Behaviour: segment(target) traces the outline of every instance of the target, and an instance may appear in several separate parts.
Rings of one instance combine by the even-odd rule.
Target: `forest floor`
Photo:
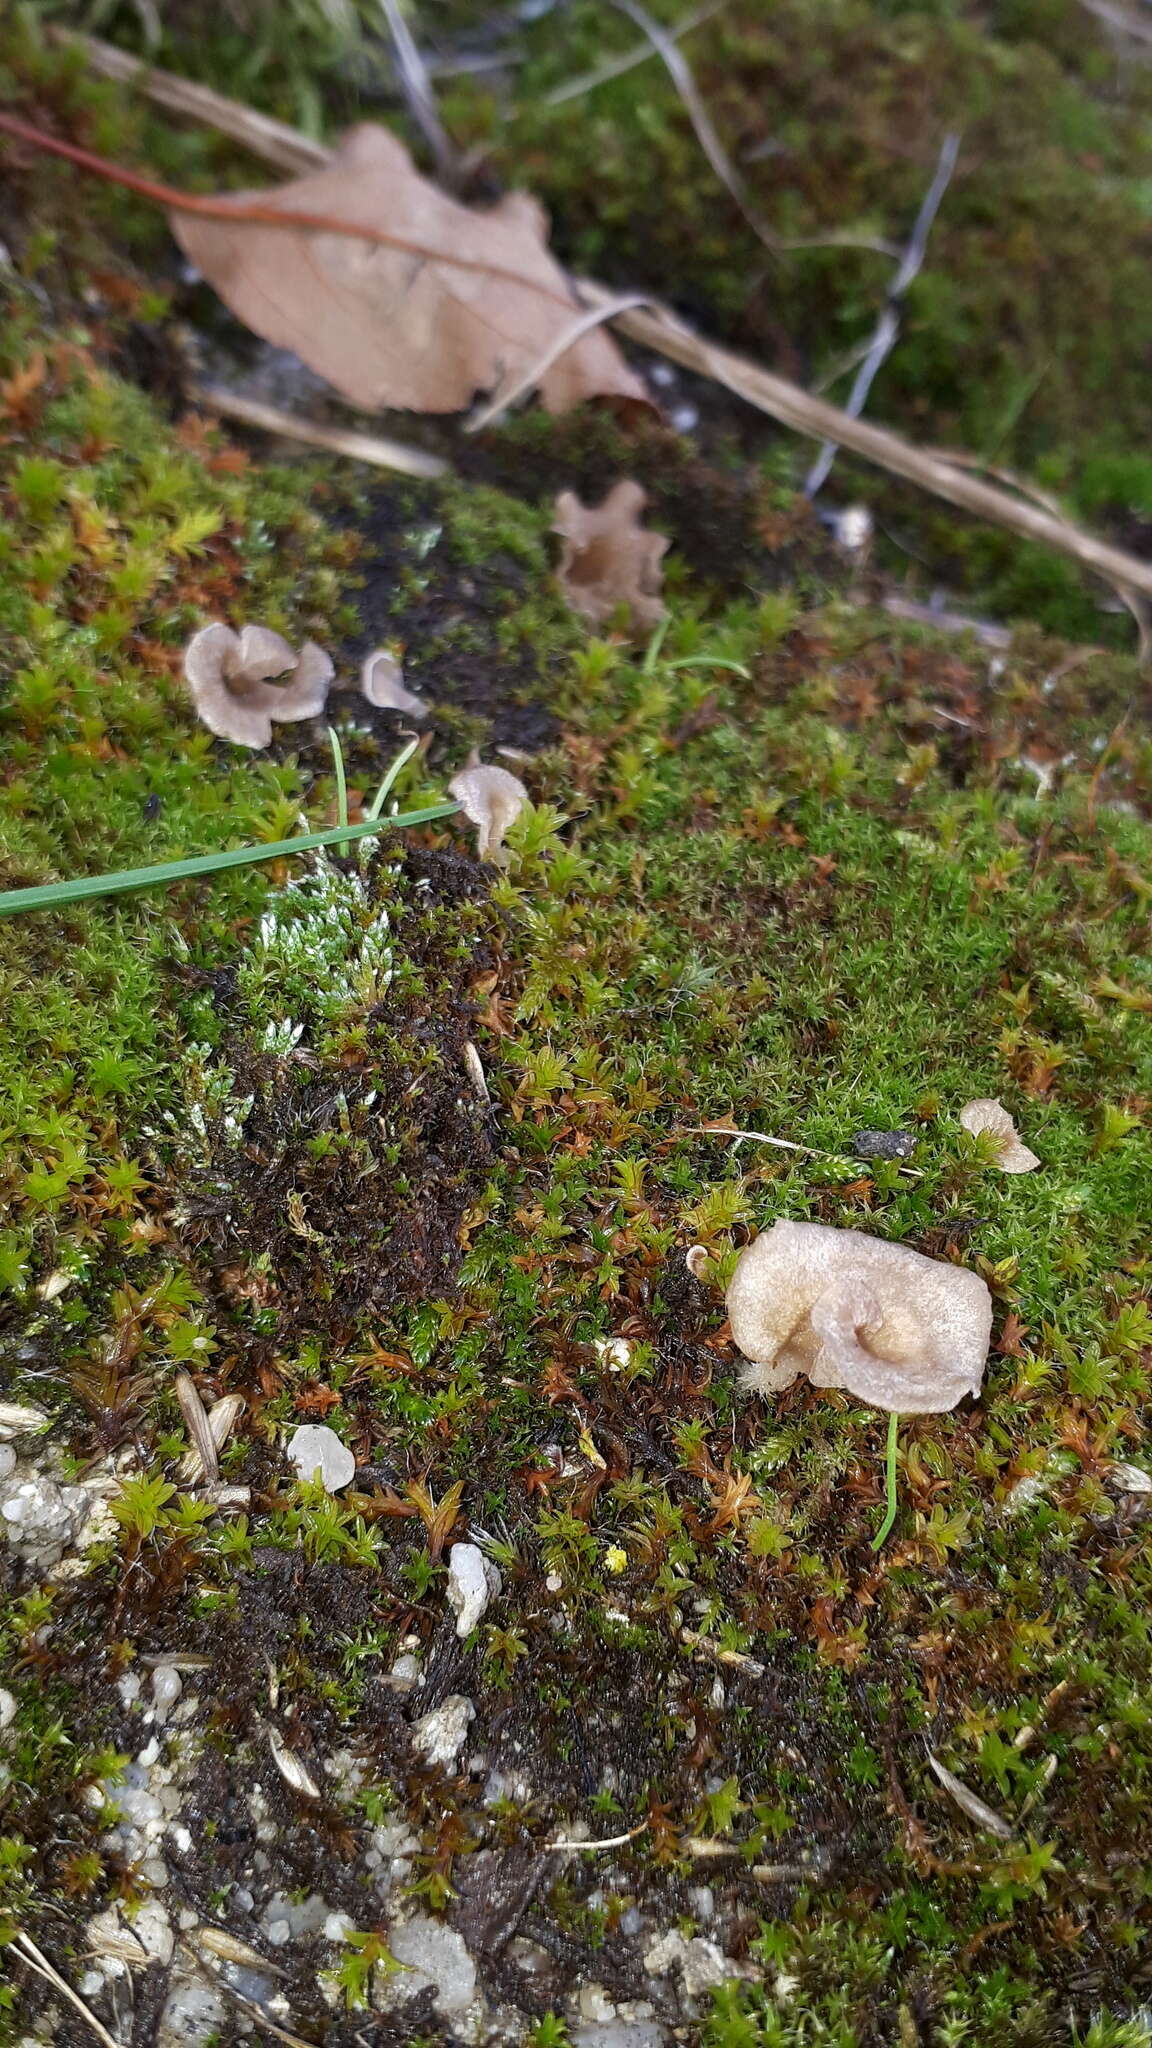
[[[463,819],[164,889],[0,921],[0,1318],[0,2042],[129,2048],[530,2044],[530,2048],[1145,2047],[1152,2038],[1150,1580],[1152,693],[1127,611],[1074,567],[840,459],[818,504],[872,506],[872,552],[843,549],[799,488],[811,452],[704,384],[632,352],[665,416],[525,415],[466,440],[453,422],[388,424],[448,456],[448,475],[422,483],[227,433],[187,397],[193,345],[255,380],[294,378],[185,280],[163,223],[146,205],[7,139],[0,146],[0,882],[6,889],[284,836],[336,818],[331,722],[356,803],[368,799],[409,729],[354,688],[363,652],[385,641],[433,711],[396,788],[404,808],[436,803],[473,745],[512,766],[530,790],[503,868],[480,861]],[[699,84],[782,234],[907,233],[948,119],[967,151],[871,410],[915,437],[1026,471],[1122,545],[1148,552],[1152,72],[1070,0],[938,10],[857,4],[765,10],[737,0],[686,38]],[[446,5],[420,19],[474,68],[445,76],[440,113],[489,178],[534,188],[572,267],[664,294],[713,333],[811,384],[870,329],[884,292],[875,254],[827,247],[773,266],[723,193],[658,62],[549,108],[548,93],[636,35],[584,1],[515,22],[501,44]],[[802,1379],[772,1398],[742,1394],[723,1292],[741,1247],[782,1216],[862,1230],[981,1273],[997,1307],[983,1395],[899,1424],[897,1522],[883,1545],[885,1415]],[[199,10],[166,9],[159,61],[314,130],[405,114],[319,7],[287,38],[242,7],[202,36]],[[31,9],[0,30],[4,108],[178,184],[259,183],[235,148],[84,72]],[[199,726],[180,673],[184,642],[212,617],[321,641],[338,663],[330,712],[249,753]],[[666,631],[592,638],[556,584],[555,493],[597,497],[623,475],[647,486],[649,525],[668,535]],[[175,1381],[183,1370],[206,1404],[240,1396],[221,1464],[230,1512],[198,1485]],[[934,592],[1011,629],[1006,649],[893,619],[883,600]],[[958,1117],[974,1097],[1002,1097],[1041,1167],[1006,1176]],[[303,1423],[333,1428],[356,1459],[340,1493],[297,1482],[285,1445]],[[463,1639],[446,1596],[453,1545],[481,1547],[500,1585]],[[914,1138],[906,1158],[872,1158],[861,1132]],[[101,21],[131,47],[141,15]]]

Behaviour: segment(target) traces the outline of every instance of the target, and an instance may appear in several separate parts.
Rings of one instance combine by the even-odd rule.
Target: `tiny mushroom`
[[[987,1135],[992,1138],[994,1146],[993,1164],[1001,1171],[1013,1174],[1027,1173],[1039,1167],[1042,1161],[1019,1139],[1014,1120],[998,1099],[979,1098],[967,1103],[960,1112],[959,1119],[962,1126],[975,1136]]]
[[[527,790],[519,779],[503,768],[482,764],[474,750],[464,768],[448,783],[449,793],[456,798],[468,819],[477,826],[477,854],[481,860],[490,858],[502,864],[505,834],[529,800]]]
[[[595,626],[611,622],[619,613],[627,615],[633,635],[648,635],[666,614],[661,596],[662,558],[669,544],[666,536],[642,527],[639,520],[648,496],[635,480],[620,480],[598,506],[586,506],[572,490],[560,493],[555,501],[553,531],[561,536],[564,544],[557,572],[562,591],[570,607]]]
[[[298,654],[280,635],[262,626],[245,625],[238,634],[222,623],[212,623],[195,634],[184,651],[184,672],[200,720],[217,736],[256,750],[270,745],[273,722],[296,722],[319,715],[324,710],[334,666],[327,652],[308,640]]]
[[[402,667],[398,660],[385,649],[376,648],[365,657],[361,667],[361,691],[367,701],[377,707],[399,711],[418,719],[427,716],[428,706],[422,699],[408,690],[404,684]]]
[[[949,1411],[966,1393],[979,1393],[991,1335],[992,1300],[984,1280],[967,1269],[932,1260],[907,1247],[852,1230],[804,1222],[778,1221],[741,1253],[725,1299],[734,1340],[749,1362],[743,1381],[748,1388],[764,1392],[780,1391],[802,1372],[817,1386],[844,1388],[871,1405],[899,1414]]]

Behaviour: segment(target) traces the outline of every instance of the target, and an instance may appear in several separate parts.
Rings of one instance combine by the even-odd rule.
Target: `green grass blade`
[[[370,819],[356,825],[344,825],[272,843],[198,856],[174,862],[41,885],[0,893],[0,917],[46,909],[99,897],[164,886],[183,880],[264,862],[328,846],[334,846],[389,829],[410,827],[439,820],[458,813],[459,804],[448,802],[385,818]]]
[[[338,821],[341,826],[347,826],[349,819],[348,794],[344,757],[339,735],[330,725],[327,730],[333,756],[337,789],[337,809]],[[341,856],[347,859],[352,849],[349,841],[339,843],[338,850]]]
[[[873,1539],[871,1547],[875,1552],[882,1547],[895,1521],[897,1510],[897,1451],[899,1415],[893,1410],[889,1417],[886,1452],[886,1513]]]

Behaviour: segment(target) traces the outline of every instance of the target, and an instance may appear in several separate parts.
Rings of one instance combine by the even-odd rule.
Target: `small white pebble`
[[[152,1691],[158,1714],[162,1716],[173,1706],[180,1696],[183,1688],[181,1674],[174,1667],[160,1665],[154,1670],[152,1678]]]
[[[850,553],[859,552],[866,548],[872,537],[873,523],[871,515],[866,507],[857,505],[844,508],[834,516],[833,531],[838,544]]]
[[[546,1589],[551,1593],[559,1593],[563,1587],[563,1579],[560,1573],[553,1571],[548,1574],[545,1580]]]
[[[14,1472],[17,1462],[16,1453],[12,1445],[5,1443],[0,1443],[0,1481],[6,1480]]]
[[[79,1981],[78,1988],[80,1996],[86,1999],[91,1999],[97,1996],[105,1987],[105,1978],[102,1971],[94,1968],[85,1972]]]
[[[17,1711],[17,1701],[14,1695],[6,1688],[0,1688],[0,1732],[8,1728],[14,1718]]]
[[[287,1454],[302,1481],[310,1482],[317,1478],[328,1493],[335,1493],[347,1486],[355,1475],[355,1458],[333,1429],[325,1425],[303,1425],[295,1431],[287,1446]]]
[[[145,1747],[137,1753],[136,1762],[147,1769],[158,1760],[160,1753],[160,1742],[154,1735]]]
[[[285,1946],[291,1937],[291,1928],[288,1919],[278,1919],[266,1926],[265,1931],[266,1938],[270,1945],[277,1947]]]

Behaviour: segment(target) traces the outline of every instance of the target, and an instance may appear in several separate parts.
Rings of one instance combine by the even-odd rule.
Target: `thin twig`
[[[646,1819],[630,1830],[615,1837],[589,1840],[561,1839],[543,1845],[545,1852],[601,1851],[622,1847],[643,1833],[650,1825]]]
[[[775,1147],[815,1157],[822,1156],[841,1156],[821,1154],[818,1149],[809,1147],[795,1141],[790,1141],[755,1131],[725,1126],[695,1126],[685,1128],[685,1134],[704,1134],[712,1136],[749,1139]]]
[[[449,184],[454,183],[458,168],[458,154],[440,119],[427,66],[410,28],[399,0],[379,0],[394,48],[397,74],[411,113],[434,156],[439,177]]]
[[[935,174],[921,204],[913,232],[875,328],[866,354],[857,372],[846,409],[849,418],[858,418],[864,410],[873,382],[899,335],[901,303],[922,266],[931,228],[954,171],[960,146],[960,135],[953,130],[946,135],[941,146]],[[825,442],[804,483],[805,496],[816,496],[831,470],[837,451],[835,442]]]
[[[478,433],[511,408],[513,404],[536,388],[552,365],[591,329],[629,309],[653,304],[644,294],[628,294],[620,296],[608,305],[585,311],[553,340],[546,351],[508,386],[499,390],[469,419],[464,430],[469,434]]]
[[[21,1931],[14,1938],[12,1945],[23,1957],[27,1965],[36,1970],[81,2014],[97,2037],[108,2048],[121,2048],[121,2045],[103,2025],[86,2004],[48,1960],[25,1932]]]
[[[648,38],[664,65],[683,103],[697,138],[713,170],[739,209],[747,224],[771,252],[778,249],[777,237],[757,210],[748,186],[732,162],[714,126],[689,64],[675,41],[637,0],[611,0]]]
[[[442,459],[424,451],[391,440],[304,419],[278,408],[217,386],[195,386],[190,395],[206,409],[250,427],[398,473],[429,479],[444,475],[450,466]]]
[[[650,39],[626,52],[581,75],[543,97],[540,103],[545,107],[555,107],[581,96],[602,84],[621,76],[658,53]],[[726,0],[713,0],[713,4],[702,7],[665,31],[666,36],[674,43],[721,11]]]

